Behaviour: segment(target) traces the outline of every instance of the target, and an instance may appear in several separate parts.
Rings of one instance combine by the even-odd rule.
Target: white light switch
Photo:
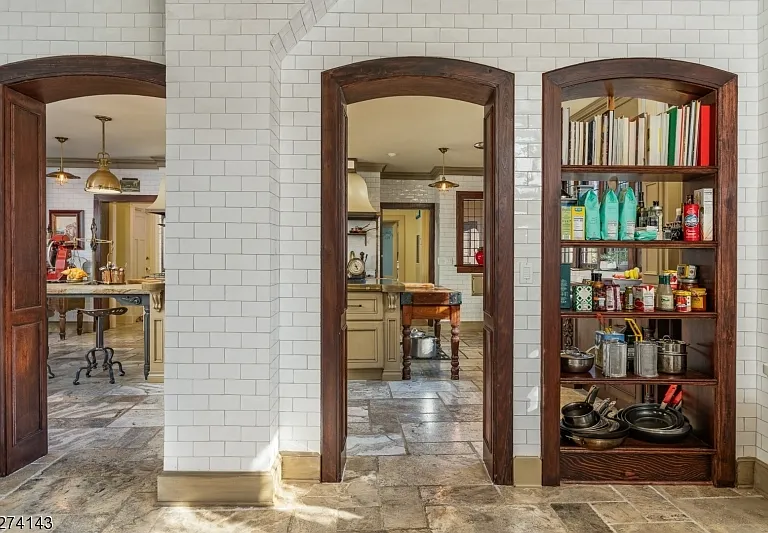
[[[527,262],[520,262],[519,266],[520,278],[520,285],[529,285],[533,284],[533,278],[532,265]]]

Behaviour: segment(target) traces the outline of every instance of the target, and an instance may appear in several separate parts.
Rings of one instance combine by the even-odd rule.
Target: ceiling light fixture
[[[86,180],[85,191],[87,192],[107,194],[118,194],[122,193],[120,181],[110,170],[109,166],[111,162],[109,154],[106,152],[105,129],[105,124],[113,119],[105,116],[95,116],[96,119],[102,122],[102,149],[97,156],[98,162],[98,169]]]
[[[397,154],[395,152],[391,152],[387,154],[389,155],[387,156],[391,157],[395,157]]]
[[[439,180],[429,184],[429,187],[435,188],[441,191],[446,191],[453,188],[459,187],[459,184],[451,181],[447,180],[445,173],[445,155],[449,148],[442,147],[438,149],[442,154],[442,168],[443,172]]]
[[[70,179],[81,179],[80,177],[72,174],[68,172],[64,171],[64,158],[63,145],[69,139],[66,137],[55,137],[60,144],[60,167],[58,171],[53,172],[46,174],[46,177],[54,178],[59,185],[62,186],[66,184]]]
[[[484,149],[484,143],[485,142],[482,141],[474,143],[474,148],[479,149]]]

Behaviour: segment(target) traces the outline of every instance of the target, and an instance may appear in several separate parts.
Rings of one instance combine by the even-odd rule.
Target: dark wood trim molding
[[[428,274],[430,283],[435,283],[436,247],[436,204],[432,203],[389,203],[385,202],[380,204],[380,211],[387,209],[418,209],[425,210],[430,212],[430,230],[429,253],[430,261]]]
[[[430,172],[386,172],[387,164],[363,162],[357,161],[357,171],[370,172],[379,172],[381,179],[421,180],[426,180],[433,181],[439,178],[443,173],[443,166],[434,166]],[[451,167],[445,166],[445,174],[455,176],[483,176],[483,167]],[[75,165],[68,165],[73,167]]]
[[[10,251],[0,267],[0,275],[5,301],[0,319],[0,382],[0,404],[4,407],[0,419],[0,476],[9,474],[47,454],[46,298],[44,261],[46,228],[45,129],[45,104],[67,99],[104,94],[125,94],[165,98],[165,65],[121,57],[79,55],[75,56],[53,56],[0,65],[0,181],[3,200],[0,204],[0,242],[14,244],[3,248]]]
[[[737,75],[700,64],[657,58],[629,58],[586,62],[544,73],[542,92],[542,241],[541,414],[542,480],[544,485],[559,485],[563,479],[577,482],[606,481],[622,476],[629,483],[701,481],[711,480],[717,486],[733,486],[736,474],[736,288],[733,283],[737,261],[736,241],[731,233],[737,222]],[[702,452],[687,452],[671,447],[643,449],[642,453],[560,453],[560,378],[559,354],[561,346],[559,271],[561,259],[560,231],[561,151],[561,107],[563,101],[604,96],[644,98],[678,105],[696,98],[707,99],[716,105],[717,143],[717,177],[715,182],[715,256],[695,262],[700,265],[707,261],[717,320],[698,326],[700,331],[714,323],[713,350],[709,364],[717,383],[713,388],[685,385],[687,413],[701,423],[698,428],[713,449]],[[684,189],[698,186],[713,187],[711,182],[684,183]],[[696,321],[681,321],[690,334]],[[692,254],[701,252],[685,250]]]
[[[158,63],[123,57],[83,55],[66,55],[40,58],[11,63],[0,66],[0,83],[46,104],[58,101],[87,96],[110,94],[125,94],[165,98],[165,82],[166,66]]]
[[[324,207],[321,213],[321,295],[324,311],[321,316],[321,480],[329,482],[340,481],[343,468],[346,437],[346,280],[343,274],[346,260],[346,152],[346,120],[346,105],[375,98],[414,95],[449,98],[485,106],[487,146],[485,183],[487,212],[492,213],[493,228],[485,233],[486,247],[495,251],[486,255],[485,278],[496,296],[484,303],[486,393],[484,397],[485,442],[484,460],[493,481],[499,484],[512,484],[513,423],[513,384],[514,278],[508,274],[514,269],[514,163],[514,77],[511,73],[487,66],[458,60],[432,57],[395,57],[359,62],[323,72],[321,94],[321,202]]]
[[[140,158],[110,159],[110,168],[115,169],[159,169],[165,167],[165,157]],[[92,158],[64,158],[63,162],[65,170],[73,168],[97,168],[97,162]],[[49,157],[46,161],[47,167],[59,168],[62,160],[58,157]]]
[[[455,229],[456,237],[456,267],[458,273],[483,273],[484,268],[480,265],[465,265],[463,261],[464,260],[463,251],[463,234],[464,212],[464,201],[469,200],[483,200],[483,191],[456,191],[456,225]]]

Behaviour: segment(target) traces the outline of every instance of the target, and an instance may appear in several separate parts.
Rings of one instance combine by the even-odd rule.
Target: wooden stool
[[[97,309],[89,309],[77,310],[82,313],[94,317],[96,324],[96,346],[87,352],[85,356],[87,365],[81,368],[77,371],[73,383],[78,386],[80,374],[83,370],[86,370],[86,377],[90,377],[90,372],[98,367],[96,353],[100,351],[104,351],[104,360],[102,364],[102,370],[108,370],[111,385],[115,383],[112,365],[117,363],[121,377],[125,375],[120,361],[113,361],[114,351],[111,347],[104,347],[104,320],[108,317],[112,315],[118,316],[127,313],[127,307],[115,307],[117,308]]]

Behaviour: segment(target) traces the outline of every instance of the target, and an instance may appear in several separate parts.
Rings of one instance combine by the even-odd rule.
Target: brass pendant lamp
[[[122,193],[120,181],[109,169],[110,161],[110,155],[106,152],[105,129],[105,124],[113,119],[105,116],[95,116],[96,119],[102,122],[102,149],[97,156],[98,160],[98,169],[92,174],[88,178],[85,185],[85,192],[108,194],[118,194]]]
[[[69,139],[66,137],[55,137],[60,144],[60,167],[58,171],[53,172],[46,174],[46,177],[54,178],[57,183],[61,186],[65,185],[70,179],[81,179],[80,177],[64,171],[64,156],[63,145]]]
[[[436,181],[429,184],[429,187],[435,188],[441,191],[446,191],[453,188],[459,187],[459,184],[451,181],[447,180],[445,173],[445,155],[449,148],[442,147],[438,149],[442,154],[442,174],[440,178]]]

